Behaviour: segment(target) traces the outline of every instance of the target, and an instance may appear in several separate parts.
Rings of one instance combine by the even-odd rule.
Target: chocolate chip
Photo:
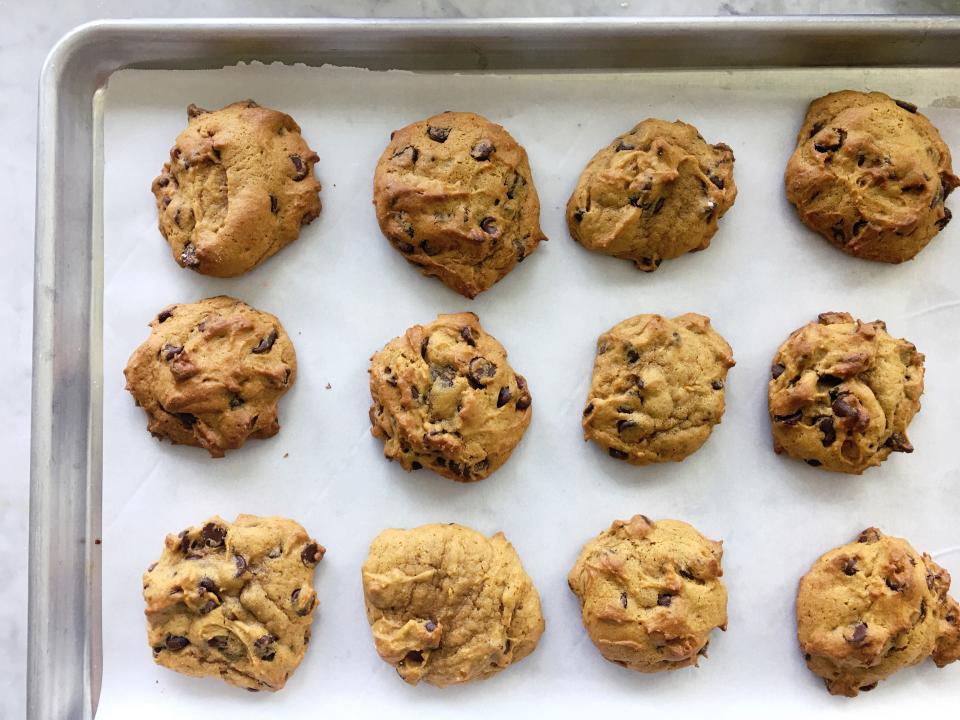
[[[911,113],[917,113],[917,107],[915,104],[899,99],[895,99],[894,101],[896,105]]]
[[[835,241],[840,242],[845,242],[846,237],[844,229],[842,224],[838,224],[830,228],[833,237]]]
[[[831,404],[831,409],[835,415],[842,418],[855,417],[858,415],[858,410],[846,400],[847,394],[843,394],[838,396]]]
[[[301,592],[301,588],[295,588],[291,594],[291,602],[297,615],[302,617],[308,615],[314,607],[316,601],[316,597],[311,597],[308,603],[302,606],[299,603],[299,599]]]
[[[251,350],[252,353],[257,354],[262,354],[270,351],[278,337],[278,334],[276,330],[272,330],[269,334],[259,342],[259,344]]]
[[[418,666],[423,663],[424,659],[422,653],[418,651],[409,651],[406,655],[400,664],[408,664]]]
[[[426,631],[431,633],[435,630],[437,626],[435,622],[430,620],[425,623],[424,627]]]
[[[485,139],[481,139],[471,149],[470,154],[472,158],[478,161],[487,161],[495,150],[495,148],[491,141]]]
[[[392,158],[402,157],[410,163],[415,163],[419,157],[419,152],[417,148],[411,145],[408,145],[403,148],[396,151],[392,156]]]
[[[415,249],[413,245],[408,243],[400,242],[397,243],[397,247],[401,252],[405,254],[409,254],[414,253]],[[412,226],[410,229],[412,230]]]
[[[470,469],[470,472],[476,475],[482,474],[489,468],[489,462],[486,458],[475,463]],[[465,466],[464,471],[464,475],[467,476],[467,469]]]
[[[425,361],[427,358],[427,350],[429,342],[429,337],[424,337],[421,341],[420,348],[420,352],[421,356]]]
[[[663,207],[665,202],[665,197],[659,197],[653,207],[652,215],[656,215],[659,214]]]
[[[217,607],[217,602],[214,600],[208,600],[204,605],[199,608],[198,613],[201,615],[206,615],[208,614]]]
[[[592,402],[591,401],[584,409],[582,415],[585,417],[590,414],[594,410],[594,406]]]
[[[828,447],[834,443],[836,439],[836,434],[833,419],[832,417],[824,417],[819,421],[818,426],[823,435],[822,444],[824,447]]]
[[[427,133],[431,140],[440,143],[444,143],[448,138],[451,128],[447,127],[440,127],[428,126]]]
[[[212,579],[208,577],[203,577],[198,584],[198,589],[200,596],[208,592],[219,596],[218,594],[216,585]]]
[[[162,323],[169,319],[173,314],[171,310],[167,309],[158,314],[157,319],[158,323]]]
[[[266,634],[261,636],[255,640],[254,644],[257,649],[262,649],[275,642],[276,638],[270,634]]]
[[[518,398],[515,404],[515,408],[520,411],[525,410],[530,407],[531,403],[531,399],[530,395],[525,393]]]
[[[236,566],[236,570],[235,577],[239,578],[246,572],[247,568],[247,562],[241,555],[237,554],[238,555],[234,555],[234,561]]]
[[[771,369],[771,376],[774,381],[781,376],[785,370],[785,366],[781,363],[776,363]]]
[[[793,413],[785,415],[775,415],[774,420],[790,426],[795,425],[802,419],[802,411],[799,410]]]
[[[476,341],[473,335],[472,329],[468,326],[464,326],[460,331],[461,338],[471,347],[476,347]]]
[[[486,233],[490,235],[498,235],[498,230],[495,218],[491,217],[484,217],[480,222],[480,228]]]
[[[835,387],[843,382],[842,378],[832,375],[828,374],[824,374],[819,376],[817,382],[824,385],[828,387]]]
[[[854,576],[857,572],[857,557],[850,557],[845,560],[842,566],[842,570],[844,574],[848,576]]]
[[[722,380],[717,379],[712,381],[711,384],[712,389],[717,390],[721,390],[724,388],[724,384]]]
[[[175,346],[171,344],[165,344],[160,352],[164,360],[169,361],[181,353],[182,353],[184,348],[181,346]]]
[[[703,584],[703,581],[699,580],[688,568],[682,568],[678,570],[678,574],[688,580],[696,582],[698,584]]]
[[[805,459],[804,462],[813,467],[818,467],[822,465],[822,462],[816,459]]]
[[[179,548],[182,553],[185,554],[188,552],[190,545],[190,540],[187,529],[179,533],[178,536],[180,540],[180,544]]]
[[[198,421],[198,417],[196,415],[189,413],[183,413],[178,412],[174,413],[169,413],[178,419],[185,427],[191,428]]]
[[[189,639],[183,636],[173,635],[167,635],[165,642],[165,647],[170,650],[175,651],[181,650],[188,646],[190,643]]]
[[[723,190],[725,186],[724,180],[716,175],[710,174],[708,178],[718,189]]]
[[[861,532],[857,539],[857,542],[865,544],[871,544],[879,541],[882,535],[878,529],[874,528],[868,528]]]
[[[852,635],[850,641],[854,643],[861,643],[866,639],[868,627],[866,623],[860,622],[854,626]]]
[[[626,358],[629,363],[636,363],[639,359],[639,353],[633,348],[631,347],[626,350]]]
[[[903,589],[904,585],[899,582],[893,578],[886,578],[885,581],[886,586],[892,591],[897,592]]]
[[[914,449],[912,445],[902,433],[894,432],[883,445],[889,448],[893,451],[896,452],[912,453]]]
[[[573,214],[574,219],[578,222],[582,221],[584,215],[587,210],[580,208],[576,209]]]
[[[661,607],[670,607],[672,602],[673,595],[669,593],[659,593],[657,600],[657,605]]]
[[[496,405],[498,409],[510,401],[512,397],[512,394],[508,386],[502,386],[498,394],[497,403]]]
[[[857,165],[859,166],[863,166],[864,162],[865,162],[866,158],[864,154],[858,154],[857,159]]]
[[[277,196],[270,194],[270,203],[271,213],[277,214],[279,209],[279,202]]]
[[[229,401],[229,406],[232,408],[236,408],[242,406],[245,402],[239,395],[235,394],[231,394]]]
[[[626,459],[629,454],[616,448],[610,447],[612,448],[608,448],[608,454],[612,457],[618,459]]]
[[[228,638],[225,636],[215,636],[210,638],[207,642],[208,646],[218,650],[225,650],[228,646]]]
[[[304,162],[303,158],[300,155],[294,154],[289,156],[289,158],[293,165],[296,171],[293,177],[294,181],[301,181],[309,174],[310,170],[308,164]]]
[[[632,144],[624,143],[621,139],[615,148],[615,152],[634,150],[637,148]]]
[[[210,111],[200,107],[195,104],[191,103],[187,108],[187,113],[188,119],[193,119],[201,115],[209,113]]]
[[[301,554],[301,559],[306,566],[310,567],[314,566],[323,558],[323,553],[316,543],[309,543],[304,548]]]
[[[626,592],[621,592],[620,597],[620,602],[623,608],[626,609],[628,605],[628,597]]]
[[[878,681],[860,687],[859,690],[863,692],[869,692],[873,690],[877,687]]]
[[[623,431],[637,426],[637,423],[631,420],[621,419],[617,421],[617,428],[618,434],[622,435]]]
[[[936,221],[935,225],[939,230],[943,230],[950,221],[952,217],[952,211],[948,208],[944,207],[944,216],[940,220]]]
[[[495,364],[482,357],[474,357],[470,362],[468,367],[467,378],[469,383],[473,388],[478,389],[484,388],[489,380],[495,376],[497,368]]]
[[[922,598],[920,606],[918,622],[922,622],[926,618],[927,610],[926,601]],[[950,621],[948,616],[947,620]]]
[[[835,128],[838,138],[837,142],[833,144],[827,145],[819,143],[815,143],[814,148],[817,152],[835,152],[841,148],[847,136],[847,132],[844,130],[839,128]]]
[[[224,545],[227,532],[226,528],[212,523],[206,523],[202,529],[201,534],[207,547],[214,548],[220,547]]]
[[[189,243],[187,243],[180,255],[180,265],[187,267],[197,267],[200,263],[196,255],[196,251],[193,245]]]
[[[820,122],[816,122],[812,127],[808,136],[810,138],[811,138],[822,130],[826,123]]]

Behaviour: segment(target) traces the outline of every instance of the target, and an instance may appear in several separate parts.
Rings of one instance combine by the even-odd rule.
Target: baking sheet
[[[227,716],[256,718],[350,712],[352,717],[413,713],[424,717],[596,712],[697,711],[743,716],[771,710],[856,716],[902,708],[916,712],[960,703],[960,665],[938,670],[930,663],[904,671],[853,701],[831,697],[803,664],[795,639],[793,600],[797,580],[818,555],[871,525],[908,538],[960,578],[960,462],[954,453],[960,368],[955,347],[960,318],[960,294],[953,276],[960,259],[960,223],[954,221],[914,262],[891,267],[850,259],[802,227],[783,196],[782,173],[808,100],[833,89],[876,89],[916,102],[960,155],[960,69],[833,69],[505,75],[424,74],[256,65],[212,71],[123,71],[110,78],[105,107],[104,231],[103,682],[98,718]],[[140,575],[160,554],[163,537],[217,513],[230,520],[239,512],[292,516],[329,549],[315,576],[320,604],[307,657],[282,692],[250,694],[216,681],[186,678],[154,665],[145,638]],[[541,594],[547,629],[535,654],[488,681],[442,690],[408,686],[376,655],[364,615],[359,573],[369,542],[382,528],[456,521],[490,534],[502,529],[513,543]],[[370,200],[373,168],[392,130],[444,109],[475,110],[504,125],[528,151],[549,241],[491,290],[470,302],[414,270],[381,238]],[[177,267],[158,231],[150,185],[184,123],[187,103],[213,108],[248,97],[291,114],[318,155],[324,211],[297,241],[252,273],[233,279],[207,278]],[[532,425],[507,465],[481,484],[459,485],[424,471],[408,474],[382,457],[382,443],[369,435],[367,369],[369,355],[411,324],[470,309],[509,351],[511,364],[529,380],[534,402]],[[298,349],[299,379],[280,405],[281,433],[212,461],[202,450],[157,443],[145,430],[145,417],[125,391],[122,370],[131,351],[148,336],[147,322],[164,306],[226,292],[279,316]],[[909,428],[915,454],[898,455],[861,477],[837,476],[773,454],[765,407],[770,358],[787,333],[826,310],[846,310],[865,319],[884,318],[893,334],[911,339],[928,357],[923,409]],[[565,578],[583,543],[610,524],[636,513],[687,520],[710,538],[724,539],[730,629],[716,634],[699,669],[650,676],[633,673],[603,660],[590,644]],[[640,274],[630,263],[587,252],[568,238],[562,211],[583,165],[599,147],[647,116],[691,121],[708,140],[733,147],[739,196],[707,251],[668,262],[655,274]],[[689,311],[706,313],[732,346],[737,365],[728,375],[726,416],[703,448],[680,464],[634,468],[583,442],[579,423],[598,335],[627,316],[647,311],[673,315]]]

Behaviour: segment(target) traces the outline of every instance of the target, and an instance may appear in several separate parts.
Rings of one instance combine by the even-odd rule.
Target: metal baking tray
[[[28,718],[91,718],[96,712],[101,676],[100,560],[102,421],[102,91],[112,73],[125,68],[164,69],[215,68],[243,61],[326,64],[374,69],[489,71],[880,66],[893,67],[960,67],[960,17],[859,17],[652,18],[648,19],[321,20],[289,19],[106,21],[81,26],[64,37],[50,53],[41,75],[38,136],[30,525]]]

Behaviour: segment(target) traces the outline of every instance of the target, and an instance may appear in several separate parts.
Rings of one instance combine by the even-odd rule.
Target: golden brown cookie
[[[445,112],[395,131],[377,166],[374,179],[374,203],[381,230],[394,247],[425,275],[436,277],[469,299],[494,285],[545,240],[539,224],[540,205],[525,151],[504,128],[475,113]]]
[[[289,116],[247,100],[211,112],[191,104],[187,110],[188,126],[178,137],[167,162],[152,186],[159,214],[159,229],[171,247],[174,259],[182,266],[206,275],[229,278],[247,272],[298,238],[301,226],[316,220],[320,212],[319,185],[312,171],[318,158],[300,135],[300,128]]]
[[[588,249],[633,261],[639,269],[649,272],[656,270],[663,260],[705,249],[718,228],[718,221],[734,203],[737,193],[733,177],[734,154],[726,144],[707,144],[695,127],[680,121],[670,122],[648,118],[597,152],[585,168],[567,205],[566,215],[569,231],[574,239]]]
[[[773,361],[768,389],[769,410],[775,451],[833,471],[859,474],[869,467],[878,465],[893,452],[913,453],[913,447],[906,435],[907,428],[919,408],[924,385],[924,357],[911,342],[890,336],[883,321],[864,323],[841,311],[820,314],[817,321],[794,331],[780,347]]]
[[[606,659],[633,670],[648,673],[672,670],[698,664],[699,655],[705,655],[711,632],[716,628],[727,629],[727,594],[721,578],[722,542],[708,540],[689,524],[676,520],[651,521],[643,515],[636,515],[628,521],[615,520],[610,528],[586,544],[568,577],[569,585],[580,601],[584,626],[594,644]]]
[[[691,312],[672,319],[650,314],[638,315],[623,321],[599,337],[591,385],[583,413],[584,438],[595,441],[613,457],[638,465],[682,460],[700,447],[707,439],[724,413],[724,388],[728,369],[734,365],[731,348],[711,326],[707,317]]]
[[[147,414],[149,431],[158,438],[168,438],[172,443],[203,447],[214,457],[223,457],[225,450],[240,448],[249,437],[264,439],[279,432],[277,404],[296,378],[296,356],[292,343],[276,316],[255,309],[232,297],[218,296],[193,303],[168,306],[150,323],[151,335],[131,356],[124,371],[128,390]]]
[[[425,525],[411,530],[387,529],[374,539],[361,572],[367,613],[377,652],[384,661],[394,666],[402,679],[415,686],[421,680],[439,687],[488,678],[533,652],[544,629],[538,594],[513,547],[500,532],[488,538],[472,529],[451,523]]]
[[[473,313],[441,315],[432,323],[414,326],[373,355],[369,372],[372,404],[369,412],[374,436],[385,441],[384,456],[399,462],[406,471],[427,467],[450,479],[467,482],[485,479],[506,461],[524,434],[532,416],[531,396],[524,378],[508,364],[506,351],[496,339],[486,333]]]
[[[910,103],[893,99],[880,92],[867,93],[845,90],[812,100],[798,136],[796,148],[785,170],[785,184],[788,201],[795,205],[803,223],[849,255],[896,264],[914,258],[949,221],[952,214],[943,202],[960,181],[952,172],[950,153],[935,126]]]
[[[824,680],[830,693],[852,697],[876,687],[877,683],[903,668],[915,665],[931,656],[939,668],[960,658],[960,607],[948,594],[951,576],[926,554],[920,554],[905,540],[884,535],[875,528],[868,528],[852,543],[833,549],[819,558],[800,582],[796,602],[798,637],[808,668]]]
[[[203,524],[166,537],[163,555],[142,576],[149,640],[156,663],[192,677],[217,676],[230,684],[252,690],[279,690],[301,662],[309,639],[317,598],[312,584],[314,569],[325,553],[324,548],[311,539],[298,523],[284,518],[239,515],[232,524],[215,515]]]

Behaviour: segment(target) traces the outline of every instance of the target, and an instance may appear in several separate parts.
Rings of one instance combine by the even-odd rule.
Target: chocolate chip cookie
[[[220,677],[227,683],[253,691],[281,689],[304,657],[317,600],[313,585],[313,573],[326,551],[297,523],[285,518],[239,515],[232,524],[214,515],[202,525],[166,537],[163,555],[142,576],[149,641],[156,663],[186,675]]]
[[[279,430],[277,403],[292,385],[296,376],[296,356],[292,343],[276,316],[255,309],[232,297],[218,296],[193,303],[168,306],[152,320],[150,336],[131,356],[124,371],[127,389],[147,414],[149,431],[156,437],[169,439],[172,443],[203,447],[214,457],[223,457],[225,450],[240,448],[249,437],[263,439],[275,435]]]
[[[819,314],[818,321],[794,331],[780,347],[773,361],[768,389],[769,408],[775,452],[784,452],[813,466],[839,472],[859,474],[869,467],[878,465],[893,452],[912,453],[913,447],[906,435],[908,424],[919,410],[924,384],[924,357],[911,342],[890,336],[883,321],[865,323],[842,311]]]
[[[800,582],[796,602],[798,639],[809,669],[823,678],[830,694],[852,696],[875,688],[879,681],[906,667],[918,664],[930,656],[940,668],[960,658],[960,605],[948,595],[951,576],[925,553],[919,553],[905,540],[884,535],[875,528],[868,528],[852,543],[833,549],[819,558]]]
[[[636,515],[628,521],[615,520],[610,528],[586,544],[568,577],[569,585],[580,601],[584,626],[596,647],[606,659],[632,670],[649,673],[673,670],[697,664],[700,656],[705,656],[711,633],[715,628],[727,629],[727,592],[721,580],[722,542],[709,540],[687,523],[676,520],[651,521],[643,515]]]
[[[718,220],[733,206],[737,193],[733,177],[734,154],[726,144],[709,145],[694,127],[686,123],[647,119],[597,152],[585,168],[567,205],[566,215],[569,231],[574,239],[588,249],[633,261],[639,270],[654,272],[663,260],[705,249],[718,228]]]
[[[373,355],[369,372],[372,404],[369,412],[374,436],[385,441],[384,456],[399,462],[407,472],[425,467],[453,480],[467,482],[485,479],[506,461],[524,434],[531,417],[531,396],[524,377],[516,373],[508,363],[506,349],[484,330],[473,313],[440,315],[432,324],[414,326]]]
[[[538,594],[513,547],[500,532],[489,538],[469,528],[452,523],[426,525],[411,530],[387,529],[374,539],[361,572],[367,614],[377,652],[384,661],[394,666],[402,679],[415,686],[420,680],[439,687],[488,678],[533,652],[545,627]]]
[[[191,104],[187,110],[188,126],[178,137],[167,162],[152,186],[158,209],[160,231],[166,239],[178,264],[206,275],[232,277],[247,272],[298,238],[301,226],[316,220],[320,212],[319,183],[314,176],[314,165],[318,158],[300,135],[300,128],[288,115],[256,104],[248,99],[211,112]]]
[[[504,128],[475,113],[445,112],[395,131],[377,166],[374,179],[374,205],[381,230],[394,247],[425,275],[437,278],[469,299],[494,285],[536,249],[539,242],[546,239],[539,225],[540,204],[525,151]]]
[[[842,250],[856,257],[896,264],[914,258],[949,221],[952,214],[943,202],[960,181],[952,172],[950,152],[936,128],[911,103],[893,99],[880,92],[865,93],[845,89],[812,101],[798,136],[796,148],[785,170],[786,196],[796,208],[803,223]]]
[[[582,424],[585,438],[595,441],[613,457],[637,465],[682,460],[695,451],[707,440],[715,424],[721,421],[725,406],[724,391],[728,369],[735,364],[730,346],[710,325],[710,319],[692,312],[672,319],[653,314],[638,315],[623,321],[599,337],[591,385],[583,413]]]

